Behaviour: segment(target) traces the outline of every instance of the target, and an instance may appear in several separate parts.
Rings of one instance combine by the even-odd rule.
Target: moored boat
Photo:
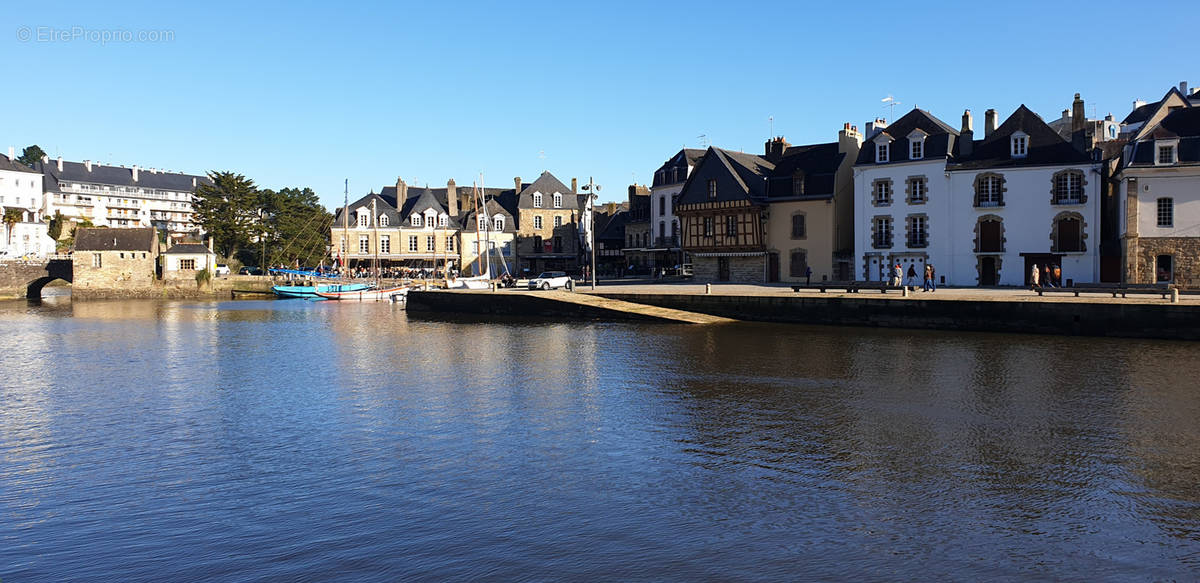
[[[378,289],[371,289],[352,291],[339,291],[331,292],[321,291],[315,292],[317,296],[325,299],[332,300],[373,301],[400,301],[407,297],[408,286],[397,286],[397,287]]]
[[[352,284],[327,284],[302,286],[298,285],[276,285],[272,287],[272,291],[278,296],[288,298],[316,298],[320,292],[335,293],[364,291],[370,289],[371,285],[364,283],[356,283]]]

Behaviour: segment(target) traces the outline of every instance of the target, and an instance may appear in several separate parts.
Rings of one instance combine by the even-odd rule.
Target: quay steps
[[[434,312],[480,314],[499,314],[521,316],[540,316],[603,319],[630,319],[692,324],[716,324],[736,321],[729,318],[631,302],[588,294],[563,291],[537,291],[510,289],[493,292],[488,290],[446,290],[410,291],[407,297],[407,310],[411,312]]]

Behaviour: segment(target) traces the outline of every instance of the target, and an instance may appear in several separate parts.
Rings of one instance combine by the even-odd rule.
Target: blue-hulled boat
[[[356,283],[352,284],[324,284],[312,286],[278,285],[272,287],[273,292],[278,296],[284,298],[304,298],[319,299],[318,292],[325,293],[357,292],[369,290],[371,286],[365,283]]]

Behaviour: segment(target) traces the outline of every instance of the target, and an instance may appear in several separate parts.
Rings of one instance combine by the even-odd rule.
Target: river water
[[[110,581],[499,581],[1064,580],[1194,580],[1200,572],[1200,345],[1174,342],[744,324],[713,326],[429,318],[390,305],[301,301],[173,302],[76,302],[56,297],[42,303],[0,302],[0,581],[11,582]]]

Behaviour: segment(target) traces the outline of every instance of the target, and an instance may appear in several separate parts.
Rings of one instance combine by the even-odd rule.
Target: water
[[[760,324],[720,326],[460,320],[411,317],[394,305],[291,301],[191,302],[76,302],[0,302],[0,581],[214,581],[679,580],[1193,580],[1200,571],[1200,402],[1197,396],[1200,345],[1175,342],[826,328]]]

